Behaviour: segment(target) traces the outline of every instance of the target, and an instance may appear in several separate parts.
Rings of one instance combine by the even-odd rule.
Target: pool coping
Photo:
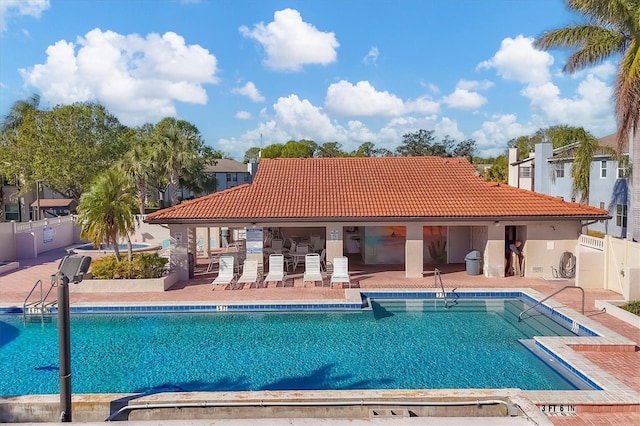
[[[608,329],[601,324],[549,298],[541,305],[541,309],[575,324],[582,330],[592,331],[594,335],[583,336],[555,337],[544,336],[534,338],[536,346],[546,354],[579,376],[586,378],[588,383],[594,384],[602,390],[517,390],[519,394],[537,406],[552,405],[577,406],[584,405],[634,405],[634,411],[640,411],[640,394],[594,364],[571,346],[592,346],[607,347],[613,351],[635,350],[637,343]],[[372,290],[366,289],[345,289],[345,299],[316,299],[271,301],[267,303],[249,303],[245,300],[203,304],[202,301],[173,303],[163,302],[102,303],[94,302],[72,303],[71,312],[98,313],[137,312],[223,312],[276,311],[278,307],[293,311],[362,310],[363,297],[419,299],[420,298],[439,299],[445,296],[452,297],[456,294],[472,295],[477,298],[505,298],[505,294],[515,298],[526,298],[530,302],[544,299],[545,295],[530,288],[513,288],[506,290],[500,290],[493,288],[476,288],[448,290],[444,294],[438,289],[381,289]],[[451,395],[478,391],[483,394],[498,393],[501,389],[459,389],[446,391]],[[0,313],[22,314],[15,311],[19,307],[0,304]],[[45,395],[31,395],[17,398],[31,398]],[[300,396],[306,392],[295,391]],[[220,392],[209,392],[215,395]],[[5,398],[0,397],[0,403]],[[13,312],[6,311],[14,308]],[[411,390],[416,392],[425,390]]]

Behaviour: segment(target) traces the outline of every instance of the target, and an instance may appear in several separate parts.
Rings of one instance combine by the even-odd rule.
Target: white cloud
[[[504,154],[507,148],[507,142],[512,139],[525,135],[531,134],[543,126],[537,126],[530,123],[522,124],[517,121],[517,117],[513,114],[492,115],[491,120],[483,122],[480,128],[472,133],[471,138],[475,140],[481,156],[496,156]]]
[[[295,95],[289,95],[291,96],[279,98],[274,106],[275,118],[279,126],[289,134],[296,140],[309,138],[309,135],[313,135],[319,141],[327,141],[335,139],[336,130],[334,128],[328,115],[323,112],[320,108],[314,106],[307,100],[301,100]]]
[[[246,111],[239,111],[235,113],[235,118],[242,120],[247,120],[251,118],[252,116],[250,112]]]
[[[413,112],[420,113],[430,113],[437,112],[439,105],[435,102],[425,97],[405,102],[401,99],[387,91],[378,91],[367,81],[360,81],[354,85],[342,79],[340,82],[332,84],[328,87],[325,102],[326,109],[336,115],[348,117],[391,117]]]
[[[490,88],[494,86],[494,83],[488,80],[479,81],[473,80],[468,80],[462,79],[457,83],[456,88],[464,90],[485,90]]]
[[[335,114],[343,116],[362,117],[396,116],[401,115],[404,111],[404,105],[402,100],[396,96],[386,91],[379,92],[367,81],[360,81],[354,85],[342,79],[340,82],[332,84],[328,87],[325,103],[328,110]]]
[[[261,95],[259,91],[253,82],[247,82],[244,86],[240,88],[232,89],[232,93],[233,93],[245,96],[255,102],[265,102],[265,96]]]
[[[531,85],[522,90],[522,94],[529,99],[533,116],[537,117],[550,125],[563,124],[585,128],[595,134],[605,134],[615,131],[614,122],[613,107],[610,100],[612,88],[590,73],[579,85],[575,96],[571,98],[563,98],[559,88],[551,82],[536,86]]]
[[[7,30],[9,18],[16,16],[30,16],[38,19],[44,11],[50,8],[50,4],[49,0],[0,0],[0,32],[4,32]]]
[[[266,25],[262,23],[256,24],[252,30],[245,26],[239,28],[241,35],[256,40],[265,49],[266,57],[264,64],[270,69],[282,71],[300,71],[304,65],[311,64],[327,65],[336,61],[337,57],[336,49],[340,46],[333,32],[321,32],[312,25],[303,21],[299,11],[292,9],[286,9],[274,12],[274,21]]]
[[[54,105],[83,101],[96,101],[104,105],[121,120],[122,124],[135,125],[150,121],[156,121],[168,115],[175,115],[175,101],[202,104],[207,103],[207,95],[203,85],[217,82],[217,58],[198,45],[187,45],[183,37],[170,31],[162,35],[152,33],[143,38],[136,34],[126,35],[95,29],[78,39],[76,44],[62,40],[47,48],[47,62],[20,71],[26,84],[38,89],[44,101]]]
[[[616,74],[617,70],[615,65],[610,61],[603,62],[603,63],[575,73],[570,75],[574,78],[583,78],[588,75],[593,75],[598,78],[602,80],[606,80],[610,78]]]
[[[442,101],[450,107],[452,108],[465,109],[476,109],[483,105],[487,102],[487,99],[478,93],[469,91],[465,89],[457,88],[453,93],[449,95],[442,98]]]
[[[377,47],[373,45],[365,57],[363,58],[363,62],[366,64],[376,64],[379,56],[379,51]]]
[[[499,50],[491,59],[483,62],[478,65],[477,69],[487,69],[492,68],[496,69],[498,75],[508,80],[514,80],[523,83],[541,84],[550,80],[549,68],[553,63],[554,59],[549,53],[535,49],[533,46],[533,38],[518,35],[515,39],[509,38],[505,38],[502,42]]]

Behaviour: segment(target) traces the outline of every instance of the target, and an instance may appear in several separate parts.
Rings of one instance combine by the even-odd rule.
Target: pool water
[[[518,323],[517,316],[524,306],[519,300],[504,300],[503,306],[460,303],[449,310],[426,302],[420,306],[373,301],[373,310],[349,313],[140,314],[71,314],[72,389],[73,393],[149,393],[167,391],[234,391],[249,390],[519,388],[527,390],[572,390],[576,388],[526,349],[518,340],[542,334],[571,334],[550,320],[545,324],[539,320]],[[21,315],[0,315],[0,396],[59,393],[57,330],[56,317],[50,323],[24,322]]]

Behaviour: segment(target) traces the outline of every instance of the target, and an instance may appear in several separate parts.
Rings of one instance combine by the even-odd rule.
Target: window
[[[519,177],[522,178],[531,178],[531,167],[520,167],[519,170]]]
[[[556,163],[555,170],[556,174],[556,178],[564,178],[565,175],[564,170],[564,163]]]
[[[605,208],[605,202],[600,202],[599,204],[599,208],[604,210]]]
[[[616,204],[616,225],[620,227],[626,228],[627,226],[627,205]]]
[[[237,182],[237,174],[233,173],[228,173],[226,174],[227,182]]]
[[[624,164],[620,164],[622,163],[618,162],[617,171],[617,177],[620,178],[627,178],[628,176],[628,167]]]
[[[607,161],[603,161],[605,160],[601,161],[600,176],[602,178],[606,178],[607,176]]]
[[[5,221],[20,221],[20,209],[18,204],[5,204]]]

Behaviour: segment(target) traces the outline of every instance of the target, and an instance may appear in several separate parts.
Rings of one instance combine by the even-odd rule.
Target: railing
[[[441,271],[437,268],[435,268],[434,273],[434,287],[437,288],[438,286],[438,280],[440,285],[445,304],[445,308],[449,309],[448,308],[448,302],[446,293],[441,276]]]
[[[551,298],[561,292],[567,289],[571,289],[572,288],[581,290],[582,296],[582,308],[581,312],[584,316],[585,297],[585,293],[583,288],[578,286],[565,286],[548,296],[543,299],[532,306],[524,310],[519,314],[518,319],[519,322],[522,321],[523,314],[536,307],[540,305],[547,300]]]
[[[47,306],[52,306],[57,302],[50,302],[49,304],[45,304],[45,301],[48,297],[54,287],[53,282],[45,295],[43,292],[43,285],[42,280],[38,280],[34,285],[31,290],[28,294],[24,301],[23,306],[23,318],[27,319],[26,318],[27,313],[39,313],[44,318],[45,311]],[[34,292],[39,286],[40,292],[40,299],[29,303],[29,300]]]
[[[67,216],[62,216],[54,218],[46,218],[41,220],[26,222],[14,222],[14,232],[17,233],[31,232],[32,230],[43,228],[47,226],[69,222],[74,222],[76,217],[69,215]]]
[[[582,246],[592,248],[600,251],[604,251],[604,246],[605,240],[601,238],[594,237],[587,235],[580,235],[578,242]]]

